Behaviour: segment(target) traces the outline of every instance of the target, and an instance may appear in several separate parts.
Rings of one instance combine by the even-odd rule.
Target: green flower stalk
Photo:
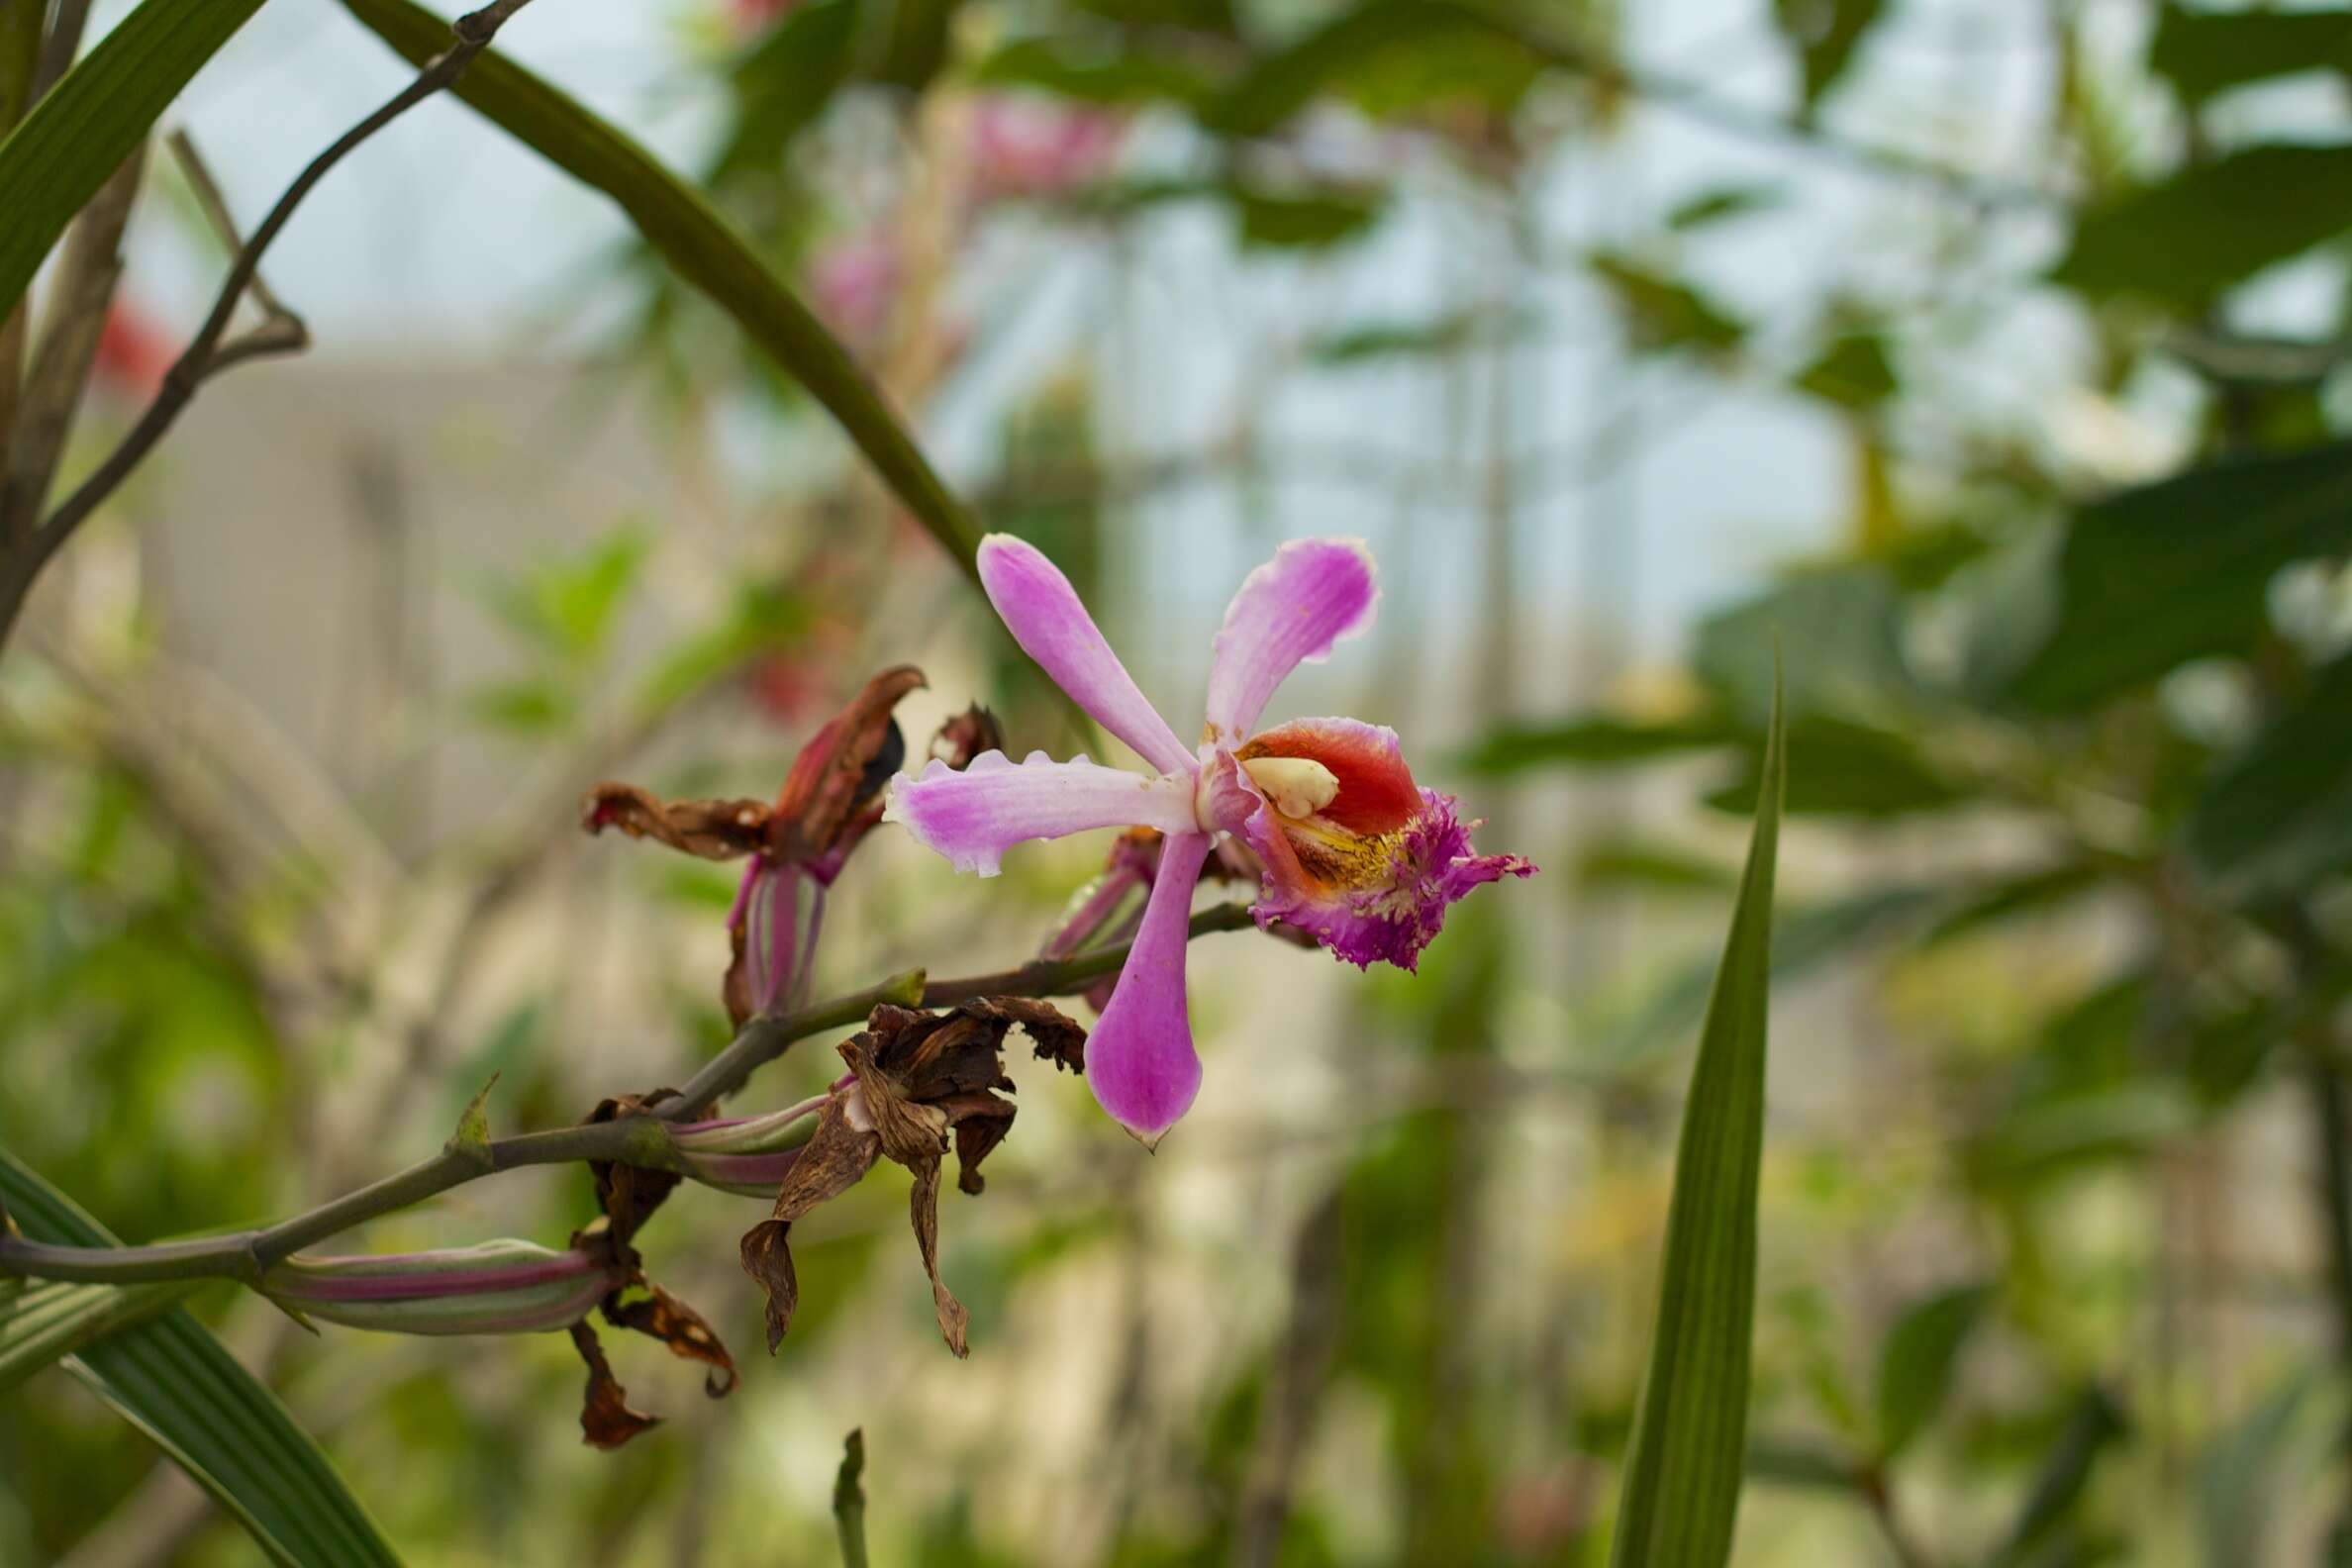
[[[761,1116],[681,1125],[670,1129],[670,1142],[679,1157],[681,1173],[704,1185],[744,1196],[772,1197],[815,1130],[818,1117],[830,1098],[828,1094]]]

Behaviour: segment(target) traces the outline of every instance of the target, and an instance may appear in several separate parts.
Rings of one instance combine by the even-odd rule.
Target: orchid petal
[[[977,555],[978,572],[988,596],[1017,642],[1080,707],[1162,773],[1191,773],[1194,757],[1140,691],[1103,636],[1065,575],[1034,547],[1011,536],[996,533],[983,539]]]
[[[960,771],[934,760],[918,779],[899,774],[892,783],[884,820],[902,823],[918,840],[951,860],[957,870],[996,876],[1004,848],[1022,841],[1062,836],[1099,828],[1146,826],[1168,833],[1198,833],[1189,775],[1150,776],[1098,765],[1084,758],[1058,763],[1037,751],[1017,766],[1000,751],[989,751]]]
[[[1166,838],[1148,906],[1115,989],[1086,1047],[1086,1075],[1100,1105],[1149,1148],[1191,1108],[1203,1074],[1192,1040],[1187,1010],[1185,973],[1192,895],[1211,844],[1211,836],[1196,832],[1172,833]]]
[[[1270,561],[1252,571],[1232,600],[1216,640],[1206,708],[1210,741],[1237,745],[1251,732],[1275,690],[1299,663],[1325,659],[1336,641],[1370,627],[1378,594],[1374,563],[1366,544],[1354,539],[1314,539],[1285,542]]]

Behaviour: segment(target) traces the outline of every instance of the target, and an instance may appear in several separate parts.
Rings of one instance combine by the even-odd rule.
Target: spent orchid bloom
[[[1016,640],[1078,705],[1157,771],[1149,775],[1034,753],[1018,765],[999,752],[979,756],[962,772],[939,765],[893,779],[885,815],[963,870],[994,876],[1009,845],[1109,827],[1155,829],[1166,836],[1133,945],[1086,1052],[1087,1077],[1100,1104],[1148,1147],[1192,1106],[1202,1075],[1186,1013],[1185,966],[1191,893],[1220,833],[1240,840],[1264,865],[1255,919],[1300,930],[1359,967],[1380,959],[1412,970],[1450,907],[1476,886],[1535,869],[1519,856],[1476,854],[1452,797],[1416,786],[1393,731],[1350,719],[1304,719],[1260,731],[1257,723],[1280,683],[1302,662],[1325,659],[1336,642],[1369,627],[1377,597],[1374,563],[1361,541],[1325,539],[1291,541],[1242,583],[1213,643],[1202,743],[1190,749],[1143,696],[1061,572],[1031,545],[999,534],[981,543],[977,569],[989,597]]]

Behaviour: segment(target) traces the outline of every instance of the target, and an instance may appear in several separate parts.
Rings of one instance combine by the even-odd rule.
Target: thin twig
[[[78,50],[90,6],[90,0],[58,0],[32,80],[26,106],[28,112],[69,69]]]
[[[165,140],[206,220],[227,251],[234,257],[244,249],[245,245],[221,189],[185,129],[174,129]],[[299,328],[301,319],[273,292],[256,266],[247,291],[266,316],[294,321]]]
[[[88,516],[111,495],[162,438],[205,380],[234,364],[262,355],[293,351],[303,346],[278,319],[230,345],[223,342],[236,307],[254,280],[261,257],[311,190],[343,157],[410,109],[455,83],[504,24],[530,0],[497,0],[454,21],[452,45],[430,60],[411,83],[319,154],[296,176],[239,252],[206,319],[186,350],[169,369],[154,400],[119,445],[14,555],[0,584],[0,640],[5,640],[40,570]]]
[[[843,1457],[837,1470],[833,1505],[843,1568],[869,1568],[864,1522],[866,1500],[860,1482],[864,1466],[863,1428],[853,1428],[844,1441]]]
[[[130,154],[75,221],[59,263],[56,280],[0,468],[0,544],[12,544],[30,533],[40,514],[70,437],[74,417],[98,349],[123,266],[121,244],[146,162],[145,143]]]
[[[696,1118],[799,1038],[862,1021],[881,1003],[937,1006],[981,996],[1055,996],[1079,991],[1124,964],[1128,948],[1121,944],[1055,963],[1034,963],[995,974],[926,984],[922,971],[910,971],[872,987],[793,1014],[756,1018],[677,1095],[649,1114],[470,1143],[454,1138],[439,1153],[386,1178],[268,1226],[191,1240],[133,1247],[83,1247],[44,1244],[0,1233],[0,1274],[111,1283],[221,1277],[256,1285],[264,1271],[299,1250],[367,1222],[491,1174],[531,1166],[604,1160],[658,1169],[683,1169],[665,1125]],[[1236,930],[1252,923],[1246,906],[1227,903],[1193,917],[1190,935]]]

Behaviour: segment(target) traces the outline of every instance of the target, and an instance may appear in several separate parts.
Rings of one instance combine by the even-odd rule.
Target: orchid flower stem
[[[1121,966],[1128,949],[1122,945],[1055,961],[1038,961],[994,974],[928,982],[921,970],[905,972],[868,989],[789,1014],[755,1018],[677,1094],[650,1114],[472,1142],[455,1137],[438,1154],[353,1192],[271,1225],[200,1238],[130,1247],[76,1247],[27,1241],[0,1224],[0,1275],[106,1283],[222,1278],[257,1285],[264,1272],[300,1249],[481,1177],[529,1166],[604,1161],[670,1170],[685,1168],[670,1135],[670,1124],[693,1121],[800,1038],[863,1022],[878,1004],[936,1007],[984,996],[1049,997],[1074,993]],[[1192,936],[1244,929],[1253,923],[1246,906],[1226,903],[1192,917]]]

